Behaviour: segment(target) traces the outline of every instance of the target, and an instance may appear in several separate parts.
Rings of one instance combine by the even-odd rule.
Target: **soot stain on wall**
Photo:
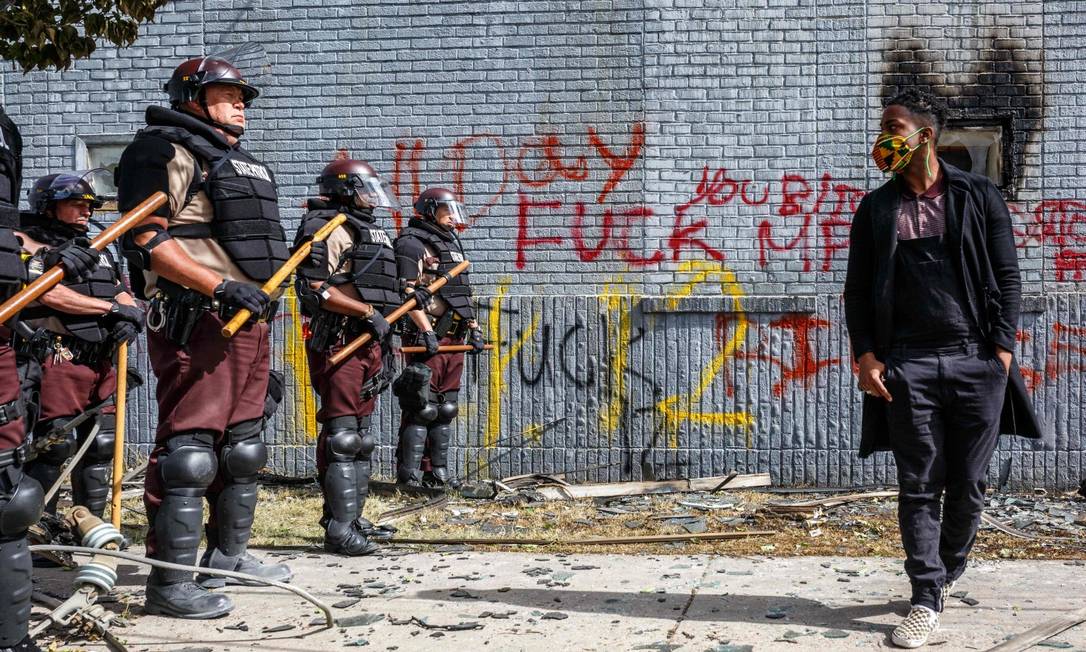
[[[992,27],[977,30],[976,38],[956,40],[954,49],[944,48],[907,30],[893,30],[883,46],[884,70],[881,85],[882,100],[887,100],[904,87],[917,86],[945,99],[950,107],[950,126],[988,124],[1003,126],[1003,147],[1004,193],[1013,198],[1024,172],[1026,143],[1040,135],[1044,112],[1043,52],[1039,40],[1019,37],[1015,28]]]

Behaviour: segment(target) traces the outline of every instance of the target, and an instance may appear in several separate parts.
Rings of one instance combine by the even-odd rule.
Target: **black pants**
[[[987,468],[998,439],[998,426],[1008,377],[1001,362],[988,345],[964,344],[939,348],[893,350],[886,358],[886,386],[893,399],[889,405],[890,440],[898,471],[899,493],[899,524],[906,557],[905,568],[912,585],[912,603],[941,611],[941,586],[957,580],[965,570],[967,557],[973,545],[984,504]]]

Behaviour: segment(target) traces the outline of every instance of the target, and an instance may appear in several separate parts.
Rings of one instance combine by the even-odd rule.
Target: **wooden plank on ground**
[[[654,481],[583,484],[573,484],[559,487],[553,486],[539,488],[535,490],[549,500],[566,500],[584,498],[629,496],[704,491],[712,491],[719,488],[723,490],[769,486],[771,481],[768,473],[736,475],[722,487],[720,486],[729,476],[717,476],[702,478]]]
[[[986,652],[1022,652],[1066,630],[1076,626],[1086,621],[1086,607],[1053,618],[1009,639],[1000,645],[991,648]]]

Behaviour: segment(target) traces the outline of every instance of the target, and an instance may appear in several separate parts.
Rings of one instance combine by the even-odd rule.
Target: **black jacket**
[[[1011,221],[1007,206],[995,185],[987,178],[965,172],[940,160],[947,184],[946,213],[946,235],[959,253],[954,260],[963,285],[970,316],[989,343],[1014,352],[1021,304],[1021,282]],[[872,351],[880,360],[892,342],[894,297],[894,257],[897,241],[896,215],[901,201],[903,182],[895,178],[864,197],[852,221],[847,275],[844,290],[846,320],[854,358]],[[1009,376],[999,432],[1040,439],[1042,430],[1015,360]],[[860,457],[866,457],[876,450],[889,450],[887,404],[882,398],[864,395]]]

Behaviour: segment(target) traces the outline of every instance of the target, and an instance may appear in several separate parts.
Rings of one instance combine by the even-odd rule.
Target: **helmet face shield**
[[[376,177],[369,177],[360,180],[355,176],[354,193],[364,206],[373,209],[385,209],[391,211],[396,211],[400,209],[400,205],[391,191],[388,183]]]
[[[74,171],[55,174],[46,187],[40,187],[37,183],[32,190],[29,200],[32,209],[38,212],[44,212],[50,203],[67,200],[81,200],[90,202],[90,208],[95,209],[101,208],[103,203],[101,196],[108,190],[110,181],[110,172],[103,167],[90,170]]]
[[[446,216],[450,216],[453,226],[463,226],[467,224],[468,219],[466,211],[464,207],[460,202],[453,200],[435,202],[433,216],[434,220],[438,222]]]

